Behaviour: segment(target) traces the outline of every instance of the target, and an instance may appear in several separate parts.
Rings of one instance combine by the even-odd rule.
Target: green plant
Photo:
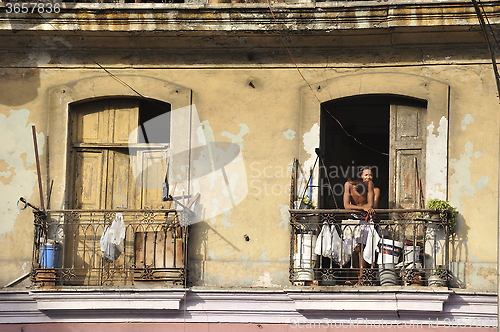
[[[449,274],[449,273],[446,269],[442,268],[438,268],[434,271],[433,275],[440,277],[442,279],[447,279]]]
[[[431,199],[426,205],[426,209],[432,209],[438,211],[441,220],[447,220],[449,229],[452,233],[456,225],[456,223],[458,212],[458,210],[453,207],[446,201],[439,199]]]
[[[307,197],[303,197],[302,200],[302,202],[306,205],[311,206],[309,207],[314,208],[316,207],[313,201],[311,200]]]

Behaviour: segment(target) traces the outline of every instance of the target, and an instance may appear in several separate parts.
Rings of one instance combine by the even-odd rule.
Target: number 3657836
[[[53,3],[49,2],[43,3],[34,2],[28,3],[21,3],[19,2],[11,3],[10,2],[6,4],[6,13],[22,13],[26,14],[31,13],[40,13],[38,14],[47,13],[59,13],[61,8],[60,7],[60,3]]]

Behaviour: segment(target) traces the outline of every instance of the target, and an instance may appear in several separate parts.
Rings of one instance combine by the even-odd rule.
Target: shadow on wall
[[[190,231],[188,245],[188,253],[187,266],[188,270],[187,277],[188,284],[192,286],[199,286],[204,284],[204,276],[207,253],[207,245],[208,233],[210,226],[204,221],[190,225]]]
[[[217,279],[206,280],[206,262],[210,259],[208,247],[208,232],[212,233],[212,240],[211,247],[217,247],[217,242],[223,243],[225,246],[228,245],[234,250],[241,252],[241,249],[236,246],[212,227],[205,221],[203,221],[190,225],[190,234],[188,244],[188,286],[221,286],[218,284],[216,285],[212,283],[217,283]]]
[[[2,92],[0,95],[0,104],[11,106],[15,106],[24,105],[34,100],[38,97],[38,90],[41,84],[40,81],[39,68],[0,68],[0,89]]]
[[[454,278],[451,281],[451,287],[464,288],[466,287],[466,272],[465,265],[468,260],[468,250],[467,239],[470,228],[467,224],[465,218],[459,213],[457,216],[457,223],[455,227],[454,232],[450,234],[449,248],[450,266],[452,274]]]

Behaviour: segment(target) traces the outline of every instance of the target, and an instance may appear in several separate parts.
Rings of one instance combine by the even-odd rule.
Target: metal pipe
[[[45,210],[44,200],[43,196],[42,183],[40,165],[39,159],[38,148],[35,125],[32,126],[33,140],[34,144],[35,158],[37,173],[38,181],[38,185],[40,200],[40,204],[41,210]]]

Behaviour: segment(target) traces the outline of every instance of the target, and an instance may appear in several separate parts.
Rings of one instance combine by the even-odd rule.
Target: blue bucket
[[[59,245],[55,244],[46,244],[40,246],[40,253],[39,257],[40,265],[45,268],[57,268],[58,266],[58,262],[60,249]]]

